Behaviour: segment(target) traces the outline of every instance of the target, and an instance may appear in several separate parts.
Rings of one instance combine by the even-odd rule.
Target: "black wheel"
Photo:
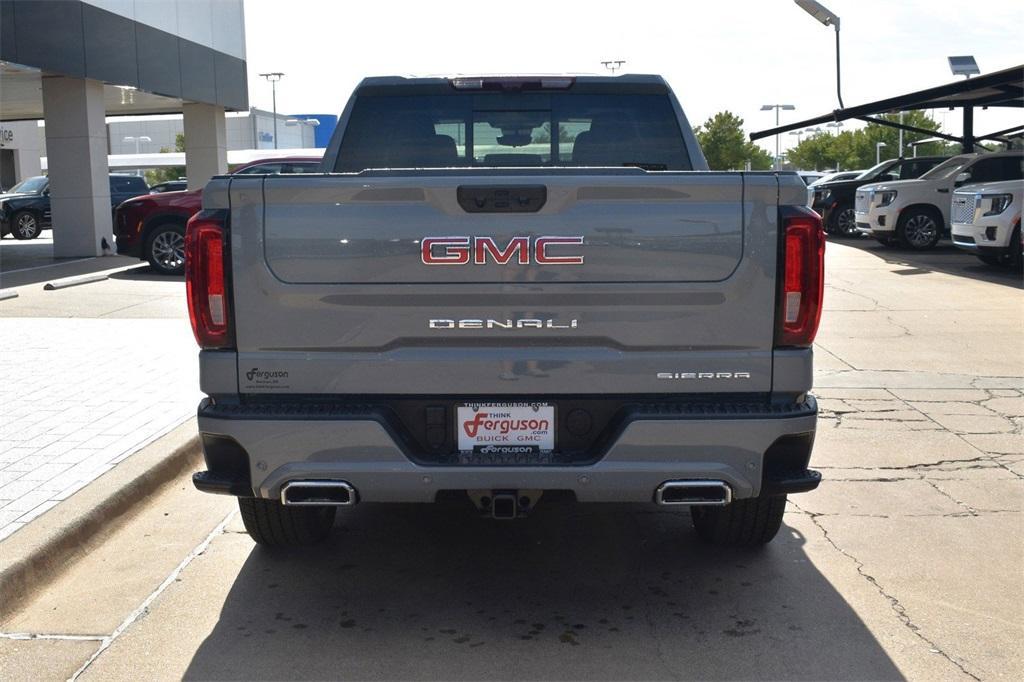
[[[736,500],[723,507],[711,507],[699,506],[690,508],[694,526],[701,539],[712,544],[745,547],[754,547],[768,543],[775,537],[781,526],[786,503],[786,495]]]
[[[40,234],[42,230],[38,215],[31,211],[27,210],[22,210],[15,213],[11,219],[11,230],[16,239],[23,240],[28,240],[37,238]]]
[[[181,275],[184,271],[185,227],[177,224],[164,224],[156,227],[150,234],[146,242],[145,255],[153,270],[160,274],[169,275]]]
[[[856,214],[853,206],[849,204],[845,204],[838,207],[829,214],[830,233],[839,236],[855,236],[859,235],[856,226]]]
[[[915,208],[906,212],[901,216],[896,230],[896,234],[902,246],[917,251],[926,251],[935,247],[941,237],[941,220],[931,211],[921,208]]]
[[[243,523],[247,532],[256,543],[267,546],[298,546],[315,544],[324,540],[332,528],[336,511],[336,507],[284,506],[279,501],[256,498],[237,498]]]

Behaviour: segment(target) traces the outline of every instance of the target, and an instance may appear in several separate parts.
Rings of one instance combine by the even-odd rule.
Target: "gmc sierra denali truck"
[[[245,527],[258,544],[289,545],[317,542],[329,533],[337,508],[364,502],[429,502],[466,494],[483,514],[510,519],[533,510],[544,493],[572,495],[580,502],[636,502],[689,507],[697,534],[711,542],[738,545],[766,544],[780,529],[787,494],[815,489],[821,477],[808,467],[816,426],[811,347],[821,312],[824,240],[820,217],[805,207],[807,188],[795,173],[710,172],[681,107],[661,77],[624,75],[615,77],[369,78],[356,87],[316,174],[215,177],[203,191],[203,209],[189,221],[186,237],[186,278],[190,316],[200,351],[202,400],[197,418],[207,467],[193,478],[200,491],[237,495]]]

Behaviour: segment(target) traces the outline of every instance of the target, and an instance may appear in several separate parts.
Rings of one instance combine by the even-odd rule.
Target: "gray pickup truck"
[[[811,346],[821,316],[823,241],[820,219],[806,207],[806,185],[793,173],[710,172],[679,103],[661,77],[626,75],[613,77],[368,78],[354,90],[317,174],[215,177],[203,191],[203,209],[187,225],[186,276],[191,322],[200,347],[202,401],[197,415],[207,468],[193,477],[197,489],[237,496],[245,526],[256,542],[271,545],[312,544],[329,534],[337,507],[366,502],[430,502],[453,495],[467,496],[482,513],[507,520],[530,512],[543,494],[573,495],[579,502],[636,502],[689,507],[696,532],[711,543],[761,545],[778,533],[788,494],[813,490],[821,477],[808,467],[816,425]]]

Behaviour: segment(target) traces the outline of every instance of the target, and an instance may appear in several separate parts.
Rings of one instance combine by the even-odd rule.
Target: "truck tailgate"
[[[433,393],[442,374],[446,391],[477,395],[529,393],[684,393],[763,392],[770,390],[775,301],[778,181],[774,176],[706,173],[516,174],[463,176],[444,173],[295,176],[231,180],[230,193],[234,316],[241,392],[312,394]],[[557,257],[582,256],[581,264],[519,263],[519,251],[504,265],[489,251],[481,264],[427,265],[421,252],[424,238],[488,238],[499,252],[519,238],[582,237],[582,245],[557,244],[550,249]],[[491,186],[498,190],[543,186],[546,198],[540,210],[520,212],[470,212],[458,201],[459,189]]]

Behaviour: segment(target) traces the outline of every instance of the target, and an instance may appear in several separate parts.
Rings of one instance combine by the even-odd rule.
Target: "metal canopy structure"
[[[1002,107],[1024,108],[1024,64],[972,78],[860,105],[837,109],[829,114],[752,133],[749,139],[757,140],[798,129],[827,123],[855,119],[889,126],[961,143],[965,152],[973,151],[977,140],[992,140],[1006,142],[1005,134],[1017,128],[976,136],[973,129],[973,112],[975,108]],[[963,135],[958,137],[885,120],[875,117],[879,114],[935,108],[963,108]]]

